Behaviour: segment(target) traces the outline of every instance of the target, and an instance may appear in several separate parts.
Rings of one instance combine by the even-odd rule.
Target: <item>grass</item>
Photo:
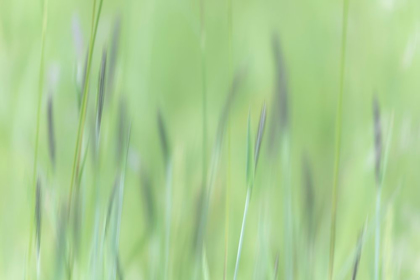
[[[164,278],[167,279],[169,274],[170,243],[171,232],[172,210],[172,174],[171,151],[169,147],[169,142],[165,126],[162,115],[159,110],[158,117],[158,124],[161,143],[165,166],[166,189],[165,190],[165,203],[166,207],[165,212],[165,242],[164,240],[165,248],[164,275]]]
[[[96,11],[96,0],[93,0],[92,16],[91,33],[88,56],[87,61],[86,76],[84,78],[82,102],[79,120],[78,131],[76,141],[76,145],[71,178],[69,198],[69,216],[71,212],[74,182],[78,180],[79,165],[81,153],[81,149],[83,138],[84,130],[84,126],[86,119],[87,104],[88,100],[89,81],[91,69],[92,59],[96,36],[97,31],[101,12],[102,8],[103,0],[100,0],[97,14]]]
[[[360,234],[357,245],[357,251],[354,264],[352,276],[352,280],[356,280],[358,270],[361,257],[363,244],[363,240],[366,228],[366,226]]]
[[[337,203],[338,197],[337,191],[338,187],[340,171],[340,161],[342,126],[342,118],[344,87],[344,82],[346,46],[347,34],[348,12],[349,0],[344,0],[343,7],[342,35],[341,51],[341,55],[340,80],[340,84],[338,100],[337,107],[336,124],[335,129],[336,133],[335,138],[335,149],[334,172],[332,194],[331,226],[330,235],[330,250],[329,273],[329,279],[332,280],[334,271],[334,256],[335,250],[336,228]]]
[[[377,153],[376,164],[376,202],[375,206],[376,211],[375,220],[375,257],[374,278],[379,280],[380,276],[380,229],[381,207],[381,202],[382,190],[384,182],[388,160],[390,145],[392,137],[393,120],[393,116],[392,114],[388,132],[389,130],[386,145],[382,159],[382,134],[380,121],[379,106],[377,103],[377,98],[374,102],[375,119],[375,149]]]
[[[39,140],[41,105],[43,95],[44,75],[44,65],[45,47],[45,43],[47,31],[48,17],[48,0],[44,0],[43,5],[42,35],[41,40],[41,51],[39,71],[38,90],[37,112],[36,119],[36,130],[35,141],[34,156],[33,169],[32,184],[34,192],[34,202],[36,199],[36,190],[38,167],[38,160]],[[32,254],[33,227],[34,221],[31,219],[29,234],[29,240],[27,260],[26,266],[26,272],[29,272],[30,259]],[[37,257],[39,259],[39,251]],[[26,273],[26,279],[28,276]]]
[[[251,114],[249,111],[248,118],[247,141],[247,167],[246,171],[247,191],[245,202],[244,212],[240,234],[234,275],[233,279],[236,280],[238,275],[239,264],[242,251],[243,241],[249,205],[254,184],[254,179],[259,157],[264,132],[266,117],[266,105],[264,104],[261,112],[258,130],[256,137],[255,146],[254,151],[252,151],[251,124]]]
[[[414,278],[418,276],[412,261],[417,259],[414,221],[416,217],[417,147],[416,142],[419,113],[406,102],[415,100],[415,82],[410,80],[418,63],[403,70],[393,63],[400,61],[400,42],[390,48],[379,24],[368,24],[369,4],[352,2],[352,11],[365,11],[349,18],[349,2],[345,0],[343,11],[341,5],[311,5],[304,12],[299,4],[276,2],[242,4],[229,0],[219,3],[202,0],[194,4],[183,1],[164,4],[128,1],[122,10],[115,9],[122,3],[113,0],[49,5],[45,0],[42,17],[42,34],[37,35],[33,8],[39,3],[30,3],[23,13],[17,4],[5,3],[6,12],[0,10],[0,91],[8,93],[8,86],[26,94],[14,98],[5,93],[0,110],[0,168],[4,171],[0,177],[3,217],[0,226],[4,239],[0,255],[9,265],[0,267],[0,279],[20,278],[22,266],[25,279],[326,279],[383,279]],[[73,84],[68,22],[76,6],[81,13],[81,27],[89,30],[86,52],[77,52],[77,62],[85,64],[84,75]],[[375,100],[374,127],[381,128],[380,121],[387,120],[383,130],[374,128],[376,139],[372,137],[372,109],[364,94],[377,86],[383,110],[383,119]],[[61,76],[57,86],[44,95],[49,63],[59,64]],[[390,11],[384,20],[404,31]],[[247,75],[232,70],[245,59]],[[263,104],[260,116],[251,116],[250,109]],[[29,186],[30,204],[24,202],[25,185]],[[407,187],[397,196],[394,188],[402,183]],[[339,79],[338,97],[333,85],[336,75]],[[35,47],[41,41],[41,60],[38,70],[39,54]],[[357,239],[360,225],[371,216]],[[373,142],[377,152],[372,162],[371,151]],[[123,48],[119,49],[119,37],[124,39]],[[344,26],[334,24],[337,18]],[[372,188],[374,174],[376,189]],[[29,221],[29,232],[24,229]]]

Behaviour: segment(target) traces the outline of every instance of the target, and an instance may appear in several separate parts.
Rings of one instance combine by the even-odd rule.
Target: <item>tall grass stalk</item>
[[[363,245],[364,236],[366,231],[366,224],[365,224],[364,228],[360,234],[359,238],[358,238],[356,255],[355,258],[355,262],[353,267],[352,280],[356,280],[357,275],[358,271],[359,264],[360,262]]]
[[[246,197],[243,217],[236,260],[234,276],[233,280],[236,280],[238,272],[239,265],[242,249],[244,234],[248,211],[249,205],[254,184],[254,179],[256,170],[258,163],[259,155],[265,126],[266,114],[266,104],[264,103],[261,113],[260,118],[258,130],[256,137],[254,152],[252,149],[251,126],[251,116],[250,111],[248,115],[247,142],[247,170],[246,174],[247,178],[247,192]]]
[[[208,176],[205,182],[205,189],[202,190],[202,197],[200,210],[196,225],[194,242],[196,254],[195,255],[198,261],[201,257],[201,252],[203,245],[207,223],[210,200],[213,191],[214,183],[219,164],[222,145],[227,122],[229,118],[229,115],[232,104],[237,94],[239,85],[244,75],[244,72],[239,72],[235,77],[232,84],[219,119],[216,137],[211,156]],[[198,275],[197,261],[195,261],[195,266],[193,274],[194,279],[196,279]]]
[[[383,159],[381,158],[380,162],[379,171],[377,175],[378,177],[376,191],[375,224],[375,256],[374,279],[377,280],[380,278],[380,241],[381,235],[380,231],[381,217],[381,202],[382,190],[384,182],[388,160],[390,145],[392,137],[393,121],[393,113],[391,119],[389,126],[387,140]]]
[[[166,222],[165,245],[165,264],[164,268],[165,274],[165,279],[169,279],[169,265],[170,243],[171,230],[172,210],[172,165],[170,161],[167,163],[166,170],[166,215],[165,213],[166,218]]]
[[[203,279],[206,280],[210,280],[210,274],[208,265],[207,256],[205,248],[203,248],[202,255],[202,263]]]
[[[48,0],[43,0],[43,12],[41,46],[41,51],[39,71],[38,90],[37,112],[36,119],[36,127],[34,159],[33,165],[32,188],[33,192],[34,202],[36,201],[36,193],[37,177],[38,169],[37,171],[38,155],[39,137],[40,123],[41,105],[43,93],[44,77],[44,67],[45,47],[45,43],[47,30],[48,18]],[[29,273],[30,260],[32,253],[32,249],[34,221],[33,219],[29,219],[31,220],[30,224],[29,237],[28,251],[26,267],[26,272]],[[26,278],[29,276],[26,274]]]
[[[253,174],[254,176],[253,169],[252,151],[251,124],[251,114],[250,111],[248,115],[247,136],[247,170],[246,174],[247,178],[247,191],[244,210],[242,223],[240,235],[238,248],[236,261],[234,275],[234,280],[238,279],[237,278],[238,268],[242,250],[243,238],[245,225],[247,217],[248,210],[252,187],[253,187]]]
[[[83,85],[83,96],[82,103],[79,120],[77,137],[74,158],[72,172],[70,187],[69,198],[69,208],[68,215],[70,215],[72,205],[73,189],[74,183],[77,179],[79,170],[79,166],[81,154],[81,149],[83,138],[84,130],[84,126],[86,119],[86,115],[88,99],[88,95],[90,71],[92,62],[92,58],[98,25],[102,7],[103,0],[99,0],[99,4],[98,11],[95,19],[96,5],[96,0],[93,0],[92,20],[91,25],[91,35],[90,39],[88,56],[86,76],[85,77],[85,81]]]
[[[210,175],[207,174],[207,106],[207,96],[206,73],[206,62],[205,39],[205,11],[204,0],[200,0],[200,46],[201,64],[202,86],[202,191],[204,195],[206,189],[208,185],[208,176],[210,176],[210,180],[213,180],[212,176],[213,168],[218,165],[219,158],[219,151],[217,151],[217,158],[215,158],[213,153],[210,165]],[[202,238],[204,234],[203,230],[205,226],[204,224],[204,216],[207,220],[207,215],[206,211],[208,206],[204,203],[202,210],[202,214],[203,218],[200,221],[198,227],[197,246],[202,246]],[[198,274],[199,263],[196,261],[194,271],[194,279],[196,279]],[[197,261],[202,257],[202,254],[197,254]],[[204,198],[205,203],[207,198]],[[216,161],[212,162],[214,158]],[[199,250],[203,250],[200,247]]]
[[[202,145],[203,161],[202,166],[203,170],[202,171],[203,184],[204,186],[207,176],[207,91],[206,68],[206,46],[205,42],[206,38],[205,29],[204,8],[204,0],[200,0],[200,17],[201,25],[200,34],[201,32],[200,41],[201,58],[202,76],[202,123],[203,130],[202,141]]]
[[[231,186],[231,125],[228,119],[228,126],[227,131],[228,129],[227,144],[227,180],[225,192],[225,250],[224,259],[223,280],[226,280],[228,258],[229,224],[229,215],[230,207],[229,209],[230,200],[230,196],[229,194]],[[228,0],[228,5],[227,9],[228,15],[228,35],[229,67],[228,71],[229,71],[228,75],[230,79],[233,79],[233,60],[232,39],[233,35],[232,14],[232,0]]]
[[[118,187],[116,217],[116,221],[114,235],[114,240],[113,249],[115,265],[113,268],[111,273],[112,279],[116,279],[116,275],[119,269],[118,267],[119,261],[119,243],[121,227],[122,212],[124,195],[124,188],[126,173],[127,160],[130,143],[131,131],[131,124],[130,124],[127,131],[125,147],[125,152],[122,159],[121,173],[119,177]]]
[[[293,235],[293,223],[292,200],[291,177],[291,169],[290,146],[290,138],[288,129],[286,128],[284,131],[282,142],[282,163],[283,177],[284,197],[285,239],[285,279],[291,280],[294,279],[294,264]]]
[[[164,161],[166,174],[165,178],[166,182],[166,190],[165,199],[166,203],[165,214],[165,240],[164,242],[165,246],[164,275],[164,279],[168,279],[169,271],[169,257],[170,241],[171,231],[172,209],[172,174],[171,151],[168,136],[165,124],[162,115],[160,111],[158,111],[158,126],[160,139]]]
[[[247,218],[249,204],[251,195],[251,190],[249,189],[253,187],[251,186],[249,186],[247,192],[246,197],[244,210],[242,223],[240,235],[238,248],[236,262],[235,267],[234,278],[232,279],[236,280],[239,266],[239,263],[242,251],[243,239],[245,226]]]
[[[333,280],[334,266],[335,238],[336,228],[337,196],[337,192],[339,176],[340,155],[341,145],[342,115],[344,84],[345,63],[346,43],[347,34],[348,12],[349,0],[344,0],[343,7],[342,37],[341,48],[341,55],[340,84],[337,108],[336,122],[335,149],[334,172],[333,184],[332,193],[332,208],[331,217],[330,240],[330,248],[329,271],[329,279]]]

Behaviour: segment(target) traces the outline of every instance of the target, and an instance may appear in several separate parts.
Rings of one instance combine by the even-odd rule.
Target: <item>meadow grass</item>
[[[224,261],[223,276],[223,280],[226,280],[227,276],[228,258],[229,236],[229,225],[230,199],[231,177],[231,121],[228,119],[227,130],[227,179],[225,191],[225,244]],[[232,0],[228,0],[227,3],[228,32],[228,38],[229,60],[229,78],[233,80],[233,52],[232,48],[233,26],[233,15]]]
[[[23,258],[25,279],[229,279],[337,279],[362,279],[371,273],[375,280],[384,278],[388,271],[398,274],[398,239],[402,234],[391,240],[388,227],[383,239],[381,233],[383,217],[395,200],[384,187],[393,130],[393,113],[383,139],[378,97],[373,100],[374,174],[369,164],[363,165],[364,152],[352,153],[343,133],[344,101],[349,0],[344,0],[342,19],[338,100],[336,106],[334,145],[327,141],[330,127],[322,119],[308,120],[300,116],[303,108],[308,118],[325,110],[323,117],[330,119],[329,106],[321,107],[311,94],[302,95],[299,85],[300,65],[294,54],[293,36],[286,31],[274,32],[270,40],[256,42],[254,47],[273,51],[251,63],[251,74],[245,81],[243,72],[233,73],[234,64],[233,55],[243,57],[247,51],[244,44],[234,48],[233,31],[233,0],[227,0],[227,30],[223,42],[212,41],[219,32],[212,24],[215,4],[201,0],[197,4],[198,13],[192,13],[198,20],[188,19],[199,27],[199,44],[188,50],[193,66],[181,55],[172,61],[157,48],[153,52],[162,56],[155,59],[158,75],[153,73],[154,84],[164,84],[150,92],[143,92],[144,72],[131,71],[129,67],[119,74],[119,40],[121,33],[125,36],[124,66],[144,62],[143,39],[138,52],[127,53],[128,46],[134,50],[138,47],[131,38],[139,30],[128,28],[137,18],[128,19],[123,15],[101,17],[102,10],[113,9],[101,0],[94,0],[89,37],[81,84],[76,81],[77,109],[69,105],[66,84],[44,96],[44,76],[48,14],[48,1],[44,0],[38,88],[33,173],[34,196],[30,203],[31,213],[28,250]],[[358,187],[351,195],[362,193],[374,207],[363,205],[351,214],[340,209],[355,210],[339,199],[341,181],[343,177]],[[370,223],[366,222],[357,239],[353,231],[340,232],[340,246],[335,246],[339,214],[351,221],[371,215],[375,216]],[[329,200],[320,191],[326,178],[331,177],[324,166],[329,166],[330,151],[333,162],[331,209],[325,206]],[[273,96],[261,106],[257,131],[253,134],[251,108],[266,98],[267,93]],[[351,177],[365,171],[366,177],[375,174],[375,196],[362,188],[367,180]],[[167,65],[179,65],[183,63],[194,69],[185,74],[186,80],[180,80]],[[181,53],[174,42],[186,35],[174,32],[168,41],[175,52]],[[157,106],[153,97],[157,91],[163,91],[165,105]],[[137,4],[130,0],[129,8],[155,9],[154,4]],[[226,59],[227,71],[214,60],[214,52]],[[180,89],[190,86],[196,95],[185,98]],[[69,136],[69,123],[73,124],[77,122],[77,134]],[[262,71],[269,63],[274,65],[272,77]],[[175,14],[156,13],[170,23]],[[167,27],[164,22],[150,30],[161,32]],[[407,277],[406,268],[409,264],[402,262],[402,277]],[[238,4],[235,14],[242,15],[244,8]],[[222,93],[226,80],[230,85],[227,94]],[[88,104],[94,87],[94,104]],[[68,146],[74,144],[76,149],[67,154]],[[269,139],[263,138],[267,122]],[[63,179],[66,172],[71,172],[71,180]],[[97,70],[97,84],[90,86]],[[150,19],[138,18],[141,26]],[[234,35],[240,38],[252,29]],[[366,145],[364,136],[359,133],[362,145]],[[341,242],[341,233],[350,239]],[[67,121],[75,111],[78,117]],[[171,8],[178,9],[178,3],[171,3]],[[76,136],[75,144],[66,139]],[[43,177],[45,163],[48,179]],[[298,162],[303,169],[295,172]],[[306,77],[305,83],[311,84],[311,78]],[[163,4],[155,6],[160,13]],[[314,52],[321,48],[314,43]],[[220,97],[226,100],[220,107]],[[162,43],[158,35],[155,42]]]
[[[253,143],[251,135],[252,135],[251,128],[251,111],[248,115],[247,140],[247,157],[246,174],[247,190],[244,210],[242,224],[240,234],[234,275],[233,279],[236,280],[238,273],[240,258],[241,257],[243,241],[249,205],[254,184],[254,180],[255,174],[257,168],[264,131],[265,127],[266,115],[266,105],[264,102],[261,112],[259,124],[257,133],[256,137],[254,150],[252,150]]]
[[[36,183],[37,185],[38,161],[39,140],[41,105],[43,95],[44,77],[44,67],[45,45],[46,36],[47,32],[48,16],[48,0],[43,0],[43,17],[42,24],[41,47],[41,51],[39,71],[38,90],[38,96],[37,107],[35,140],[33,168],[32,183],[34,194],[34,202],[37,198],[37,190]],[[26,266],[26,273],[29,273],[30,265],[30,261],[32,253],[33,232],[34,222],[31,218],[29,233],[29,240],[27,257]],[[37,252],[37,259],[39,259],[40,252]],[[28,278],[27,274],[24,277]],[[39,276],[39,270],[38,273]]]
[[[82,95],[82,101],[80,115],[79,120],[78,131],[76,141],[76,145],[73,164],[70,187],[69,200],[69,210],[72,204],[73,190],[74,182],[77,181],[79,174],[79,165],[81,153],[81,149],[83,138],[87,107],[89,86],[89,82],[92,59],[96,36],[97,31],[101,12],[102,8],[103,0],[100,0],[98,10],[96,13],[96,0],[93,0],[92,16],[91,29],[91,35],[90,39],[89,48],[86,71],[84,79]],[[71,211],[69,211],[69,216]]]
[[[342,119],[344,87],[346,47],[347,35],[348,13],[349,0],[344,0],[343,7],[342,36],[341,48],[340,73],[340,83],[338,99],[337,106],[336,121],[335,132],[336,130],[335,141],[335,153],[332,194],[331,226],[330,233],[330,249],[329,272],[329,279],[332,280],[334,271],[334,258],[335,248],[337,211],[338,189],[339,180],[340,172],[340,160],[342,128]]]

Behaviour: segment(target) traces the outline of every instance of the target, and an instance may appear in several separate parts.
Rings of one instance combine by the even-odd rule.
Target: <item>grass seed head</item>
[[[309,158],[307,154],[306,153],[303,157],[302,164],[303,178],[304,194],[304,202],[308,223],[308,230],[312,231],[312,226],[314,214],[314,190],[312,172],[312,167],[310,163]]]
[[[273,51],[274,53],[276,74],[275,78],[276,82],[275,93],[276,97],[275,99],[276,105],[279,111],[278,118],[279,116],[279,124],[282,131],[287,129],[289,125],[289,100],[287,84],[287,78],[284,63],[284,59],[279,39],[277,35],[273,35]]]
[[[352,280],[355,280],[357,276],[358,269],[361,257],[362,250],[363,244],[364,233],[365,229],[359,234],[359,236],[357,244],[357,250],[355,260],[354,267],[353,267]]]
[[[373,99],[374,129],[375,153],[375,173],[377,182],[379,183],[380,179],[381,160],[382,156],[382,131],[381,120],[379,104],[376,94]]]
[[[265,101],[261,111],[258,129],[258,133],[257,131],[255,146],[254,153],[255,171],[256,170],[258,162],[261,146],[262,141],[265,128],[266,116],[266,104]]]
[[[108,77],[108,82],[107,80],[109,92],[111,93],[114,87],[116,68],[118,54],[121,29],[121,17],[122,16],[118,15],[115,20],[112,36],[112,37],[109,62]]]
[[[49,154],[53,169],[55,169],[56,161],[56,146],[55,139],[54,124],[53,103],[53,98],[51,93],[48,98],[48,126],[48,134]]]
[[[96,126],[97,124],[96,135],[97,139],[99,139],[100,128],[101,124],[104,100],[105,83],[106,71],[107,51],[104,49],[102,57],[101,67],[99,79],[99,83],[97,111],[97,121]]]
[[[146,214],[146,218],[148,225],[149,230],[153,230],[155,223],[156,218],[155,211],[155,206],[151,178],[148,172],[144,166],[142,166],[140,170],[141,189],[142,195],[144,201],[144,205]]]

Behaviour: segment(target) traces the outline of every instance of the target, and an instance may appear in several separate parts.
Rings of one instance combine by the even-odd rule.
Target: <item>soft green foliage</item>
[[[378,279],[419,279],[420,241],[418,237],[419,203],[420,112],[418,105],[420,62],[418,52],[418,28],[419,4],[415,1],[368,1],[348,0],[348,7],[342,1],[208,0],[187,1],[111,0],[42,1],[2,0],[0,7],[0,279],[233,279],[236,272],[236,279],[309,279],[351,279],[357,259],[357,279],[374,279],[376,269]],[[380,190],[376,185],[372,101],[374,93],[380,102],[384,144],[381,165]],[[307,155],[311,168],[311,191],[305,187],[306,179],[301,169],[303,155]],[[267,110],[266,132],[259,142],[259,113],[264,102]],[[156,115],[159,109],[167,126],[161,128]],[[366,220],[363,238],[356,242]]]

